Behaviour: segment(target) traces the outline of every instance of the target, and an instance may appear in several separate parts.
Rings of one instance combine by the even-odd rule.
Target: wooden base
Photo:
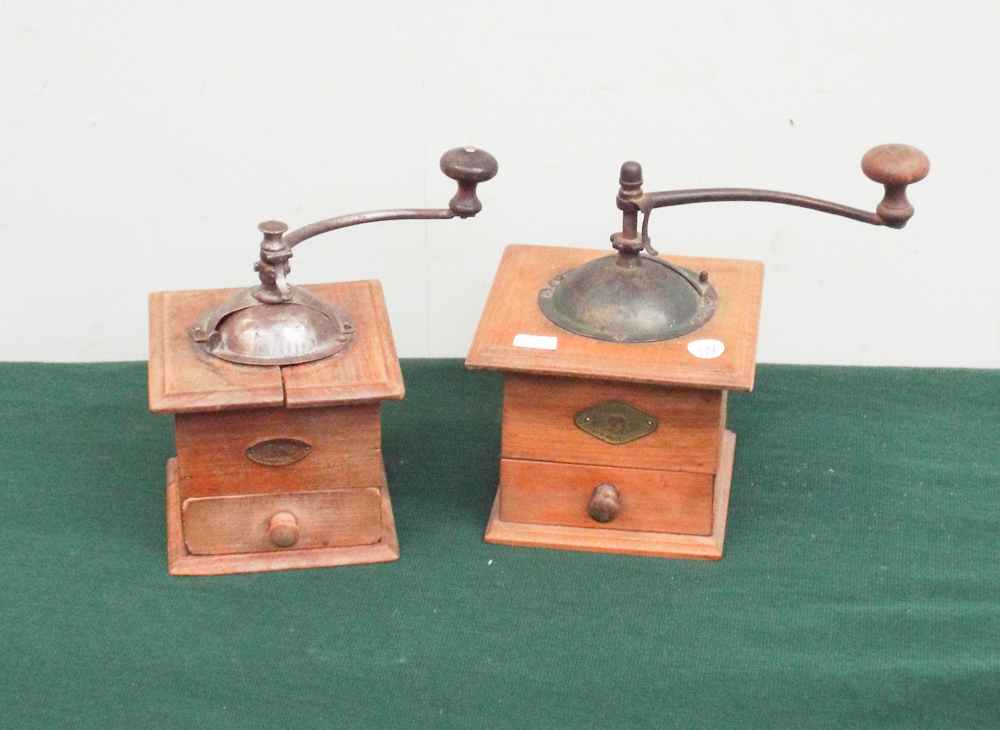
[[[386,562],[397,560],[400,556],[388,490],[383,483],[381,505],[382,535],[378,541],[370,545],[219,555],[193,555],[188,552],[182,532],[180,493],[176,457],[167,461],[167,524],[168,570],[171,575],[217,575]]]
[[[713,526],[712,535],[702,536],[608,529],[601,527],[585,528],[506,522],[500,519],[500,491],[495,499],[484,538],[486,542],[512,546],[535,547],[645,556],[696,559],[718,559],[722,557],[736,439],[735,434],[727,430],[723,437],[718,471],[714,479]]]

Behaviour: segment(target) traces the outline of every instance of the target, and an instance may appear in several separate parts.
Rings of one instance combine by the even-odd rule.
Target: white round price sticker
[[[688,351],[697,358],[704,359],[712,359],[721,356],[725,350],[724,343],[718,340],[712,339],[703,339],[690,342],[687,346]]]

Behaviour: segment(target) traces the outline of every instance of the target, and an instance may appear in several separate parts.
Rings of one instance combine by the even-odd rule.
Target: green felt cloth
[[[164,464],[173,453],[172,420],[147,413],[145,364],[0,365],[0,727],[7,728],[523,728],[988,728],[1000,725],[1000,372],[978,371],[759,366],[756,391],[731,397],[729,424],[738,439],[724,560],[716,563],[490,546],[481,541],[499,471],[500,377],[465,371],[459,361],[403,361],[407,398],[384,408],[382,436],[402,556],[397,563],[206,578],[169,578],[165,565]]]

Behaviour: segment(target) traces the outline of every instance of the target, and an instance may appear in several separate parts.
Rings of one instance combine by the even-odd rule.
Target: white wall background
[[[465,356],[504,245],[513,242],[603,248],[621,221],[614,203],[620,162],[633,158],[643,163],[647,190],[722,185],[788,190],[873,210],[882,190],[860,173],[859,160],[868,147],[895,140],[920,146],[932,159],[932,173],[909,195],[918,212],[905,231],[895,231],[788,207],[733,203],[657,211],[651,222],[652,241],[662,253],[760,259],[767,265],[759,361],[840,364],[1000,367],[1000,255],[995,227],[1000,159],[1000,4],[993,0],[881,2],[780,0],[677,2],[395,2],[91,0],[85,3],[15,0],[0,3],[0,230],[4,250],[0,292],[0,360],[94,361],[146,358],[148,292],[251,285],[261,219],[278,218],[295,227],[333,215],[377,208],[446,205],[454,186],[436,167],[442,151],[471,143],[491,151],[500,161],[499,177],[479,188],[486,209],[475,220],[383,223],[329,234],[296,248],[292,283],[379,278],[383,283],[400,356]]]

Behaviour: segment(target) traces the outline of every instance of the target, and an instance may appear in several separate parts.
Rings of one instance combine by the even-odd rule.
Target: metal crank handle
[[[634,220],[627,220],[621,238],[626,244],[635,247],[648,239],[649,213],[656,208],[693,203],[735,201],[773,202],[807,208],[849,218],[874,225],[902,228],[915,212],[906,195],[906,186],[919,181],[928,175],[930,164],[926,155],[915,147],[899,144],[890,144],[873,148],[865,154],[862,160],[862,169],[866,176],[884,186],[885,194],[874,213],[843,205],[795,194],[767,190],[736,188],[700,189],[642,193],[642,172],[638,163],[628,162],[622,165],[618,206],[628,218],[641,211],[643,215],[642,237],[637,239]]]
[[[283,237],[285,245],[290,248],[319,234],[350,226],[379,221],[409,219],[447,219],[455,217],[465,218],[475,216],[483,207],[476,195],[476,184],[492,179],[498,171],[498,164],[495,158],[487,152],[473,147],[451,149],[441,157],[440,166],[443,172],[458,183],[458,191],[446,209],[401,209],[372,211],[341,216],[314,223],[295,230]]]
[[[280,303],[289,301],[292,293],[286,280],[290,270],[289,260],[292,256],[292,248],[302,242],[320,234],[351,226],[378,221],[409,219],[449,219],[455,217],[465,218],[475,216],[483,207],[476,195],[477,184],[494,178],[499,168],[495,158],[487,152],[473,147],[451,149],[441,157],[440,166],[443,172],[458,183],[458,190],[446,209],[401,209],[372,211],[339,216],[308,225],[287,234],[288,226],[281,221],[265,221],[257,227],[265,235],[260,244],[260,257],[254,266],[262,283],[253,291],[253,298],[264,303]]]

